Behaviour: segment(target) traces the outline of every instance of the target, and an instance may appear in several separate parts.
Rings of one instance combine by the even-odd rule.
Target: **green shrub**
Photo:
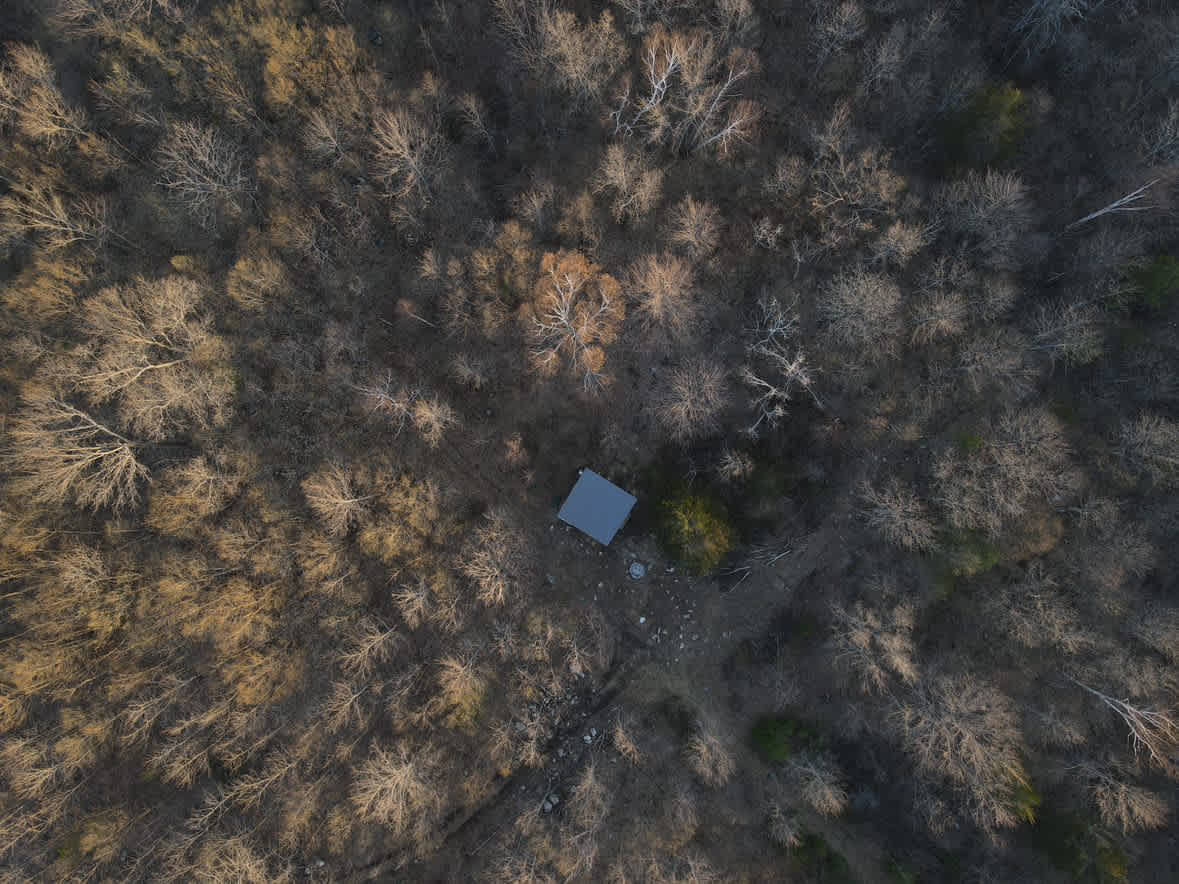
[[[1027,778],[1018,774],[1013,785],[1013,800],[1018,816],[1031,825],[1036,823],[1038,811],[1042,803],[1042,797]]]
[[[1073,881],[1091,884],[1122,884],[1128,880],[1128,861],[1124,852],[1096,827],[1074,813],[1046,810],[1031,831],[1033,846],[1045,855],[1049,861]]]
[[[1026,99],[1021,90],[1010,84],[984,86],[974,93],[963,108],[949,117],[943,126],[946,155],[951,164],[978,167],[1006,163],[1013,159],[1027,132]]]
[[[802,836],[801,843],[794,853],[796,862],[806,872],[808,880],[825,884],[851,884],[855,881],[849,865],[844,857],[830,846],[821,836],[813,833],[807,833]]]
[[[706,574],[714,571],[730,552],[734,542],[734,531],[724,507],[718,500],[706,494],[683,491],[664,500],[660,506],[659,539],[669,554],[691,572],[697,574]]]
[[[751,733],[754,748],[766,762],[779,763],[788,760],[792,754],[798,751],[821,748],[822,740],[815,732],[800,722],[787,718],[763,718],[756,723]]]
[[[1001,561],[1002,555],[1000,549],[980,532],[974,531],[954,531],[944,541],[942,548],[945,552],[950,575],[957,578],[977,576],[992,569]]]
[[[964,432],[959,434],[956,440],[959,449],[965,453],[970,454],[976,453],[984,447],[985,443],[984,439],[980,434],[972,432]]]
[[[1138,304],[1149,310],[1161,310],[1179,293],[1179,258],[1168,255],[1155,257],[1150,263],[1131,272],[1130,282]]]

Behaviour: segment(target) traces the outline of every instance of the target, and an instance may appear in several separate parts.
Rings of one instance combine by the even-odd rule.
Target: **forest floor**
[[[442,846],[428,858],[412,865],[411,879],[419,881],[445,881],[466,878],[479,854],[530,808],[557,815],[575,772],[583,767],[586,755],[607,747],[620,710],[642,701],[652,685],[690,684],[693,698],[704,705],[732,706],[730,662],[744,645],[763,639],[774,621],[815,573],[840,568],[848,553],[840,529],[845,514],[832,514],[811,533],[780,542],[773,563],[754,565],[740,583],[684,574],[665,559],[650,538],[623,538],[605,550],[557,522],[553,558],[562,565],[553,587],[572,586],[591,595],[606,610],[618,638],[612,666],[597,687],[557,712],[560,719],[543,768],[517,770],[487,802],[453,824]],[[879,879],[884,863],[870,841],[854,836],[848,823],[808,817],[807,824],[842,852],[859,881]],[[392,880],[404,860],[391,857],[356,872],[350,880]],[[646,577],[630,580],[626,570],[635,560],[647,566]],[[626,763],[615,751],[603,753],[607,764]],[[733,806],[727,815],[731,821],[749,814]]]

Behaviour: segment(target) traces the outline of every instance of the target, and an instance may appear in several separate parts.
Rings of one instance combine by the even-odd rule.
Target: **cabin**
[[[603,545],[608,545],[625,522],[636,502],[636,498],[591,470],[583,468],[578,479],[558,513],[558,518],[596,540]]]

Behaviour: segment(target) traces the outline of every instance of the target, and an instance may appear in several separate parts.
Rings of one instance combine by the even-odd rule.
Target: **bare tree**
[[[594,192],[612,192],[611,212],[618,223],[643,217],[658,203],[662,190],[663,170],[653,167],[640,155],[628,150],[624,144],[615,143],[608,145],[593,181]]]
[[[534,554],[528,539],[512,521],[505,510],[491,510],[474,534],[463,561],[462,572],[475,583],[480,601],[489,606],[499,606],[507,601],[513,589],[531,580],[534,575]]]
[[[749,339],[746,349],[749,361],[741,368],[740,377],[751,390],[756,419],[745,431],[755,439],[762,431],[763,425],[774,427],[786,416],[788,404],[800,388],[810,394],[816,406],[823,407],[813,387],[813,375],[804,352],[795,342],[799,326],[793,303],[788,309],[776,298],[767,296],[759,300],[752,326],[746,332]]]
[[[462,657],[451,655],[439,661],[438,679],[440,692],[433,705],[436,712],[445,712],[448,726],[467,729],[477,718],[487,691],[487,680],[477,667],[474,655]]]
[[[1143,413],[1134,421],[1124,421],[1120,433],[1119,446],[1122,457],[1130,467],[1153,482],[1165,487],[1179,483],[1179,423],[1155,414]]]
[[[815,58],[814,71],[818,71],[833,55],[862,39],[867,30],[867,17],[861,5],[853,0],[819,0],[813,4],[815,11],[812,25],[811,44]]]
[[[1031,506],[1051,502],[1060,502],[1077,487],[1079,477],[1070,463],[1069,450],[1060,422],[1043,408],[1009,412],[1001,418],[997,427],[984,429],[981,449],[974,451],[950,450],[934,466],[940,501],[952,526],[965,529],[979,529],[993,535],[1000,534],[1009,521],[1023,516]]]
[[[1005,587],[990,600],[986,607],[995,624],[1016,642],[1026,648],[1054,648],[1066,654],[1076,654],[1092,645],[1092,638],[1082,623],[1075,607],[1061,589],[1057,581],[1040,562],[1033,562],[1018,580]]]
[[[787,773],[794,783],[800,797],[811,809],[823,816],[833,817],[841,815],[848,805],[848,794],[842,773],[834,760],[828,754],[811,751],[804,751],[791,757],[787,763]]]
[[[449,155],[439,119],[432,112],[418,112],[406,106],[378,113],[373,123],[374,160],[378,177],[397,200],[413,200],[422,205],[428,205],[434,200],[438,177],[449,163]]]
[[[1015,786],[1027,780],[1022,769],[1019,725],[1012,702],[996,689],[968,677],[943,677],[919,688],[912,700],[902,706],[899,719],[904,744],[923,772],[946,780],[963,791],[969,814],[977,826],[988,832],[1017,826],[1021,819],[1015,804]]]
[[[39,237],[48,249],[57,250],[81,243],[93,249],[99,248],[108,237],[114,234],[110,220],[108,202],[103,198],[83,198],[67,201],[47,185],[37,182],[13,183],[11,190],[0,201],[0,246],[30,234]]]
[[[442,798],[436,782],[438,759],[435,752],[428,747],[411,748],[403,742],[390,749],[377,748],[359,768],[353,783],[351,799],[361,817],[386,825],[399,837],[412,835],[422,840],[421,849],[429,841],[430,829],[442,804]]]
[[[460,421],[451,406],[440,398],[417,396],[413,404],[411,418],[415,428],[431,448],[437,447],[446,431]]]
[[[1100,4],[1101,0],[1025,0],[1025,9],[1012,27],[1018,39],[1020,48],[1029,60],[1039,55],[1056,44],[1070,24],[1084,20],[1093,9]]]
[[[1155,127],[1144,136],[1143,145],[1147,160],[1153,164],[1166,165],[1179,164],[1179,100],[1173,100],[1169,103],[1167,111]]]
[[[138,503],[140,482],[148,478],[148,470],[136,457],[137,444],[104,425],[88,413],[53,395],[30,401],[12,423],[9,433],[12,441],[11,468],[19,474],[16,486],[37,503],[57,504],[70,500],[91,510],[107,506],[116,511],[129,510]]]
[[[609,381],[605,371],[605,347],[614,342],[625,312],[617,282],[578,253],[546,253],[541,262],[542,277],[539,282],[532,320],[532,360],[542,372],[553,374],[564,364],[579,376],[586,391],[597,391]]]
[[[308,152],[318,162],[335,165],[346,157],[345,137],[338,123],[321,108],[315,108],[309,114],[301,132],[302,140]]]
[[[159,150],[158,163],[161,174],[159,181],[203,227],[213,228],[221,216],[236,217],[244,209],[244,200],[251,187],[240,150],[212,127],[185,122],[172,124]]]
[[[770,805],[767,822],[770,839],[777,845],[785,850],[793,850],[803,845],[803,829],[797,818],[786,811],[776,802]]]
[[[309,504],[322,521],[329,532],[340,536],[345,535],[357,524],[364,512],[366,503],[373,495],[363,495],[358,492],[354,478],[348,470],[338,464],[331,464],[319,470],[304,480],[302,486]]]
[[[1099,358],[1103,350],[1103,331],[1101,325],[1101,312],[1095,304],[1060,301],[1040,307],[1035,317],[1032,350],[1046,354],[1053,363],[1059,361],[1070,367],[1090,363]]]
[[[556,85],[579,102],[586,102],[599,95],[625,56],[625,46],[614,28],[612,14],[606,9],[597,18],[582,24],[574,13],[560,8],[550,0],[495,0],[495,18],[500,31],[507,40],[513,57],[535,76]]]
[[[213,333],[211,317],[201,309],[204,292],[198,284],[187,277],[171,276],[156,280],[137,279],[131,285],[107,288],[84,304],[83,321],[92,343],[81,351],[80,364],[74,371],[76,382],[98,402],[118,400],[120,414],[133,431],[157,441],[187,424],[203,428],[222,425],[227,419],[233,391],[224,342]]]
[[[860,486],[859,494],[864,506],[863,512],[868,525],[888,541],[906,550],[925,551],[932,549],[936,544],[936,528],[929,518],[926,506],[911,490],[894,481],[880,490],[866,483]]]
[[[982,174],[972,171],[963,179],[953,182],[942,191],[939,198],[940,215],[947,231],[965,238],[986,266],[997,269],[1013,269],[1017,261],[1020,242],[1031,222],[1031,210],[1026,187],[1015,174],[990,170]]]
[[[699,261],[713,253],[718,243],[721,230],[721,225],[719,213],[715,206],[706,202],[698,202],[688,195],[671,210],[671,233],[669,238],[671,243],[684,249],[692,259]]]
[[[685,747],[685,758],[689,767],[702,784],[710,788],[719,788],[725,785],[736,771],[736,763],[730,748],[718,730],[708,722],[701,722]]]
[[[387,627],[373,620],[365,619],[357,623],[353,632],[339,652],[337,658],[341,666],[357,677],[365,677],[371,675],[378,666],[390,661],[402,638],[396,629]]]
[[[1084,762],[1070,768],[1069,773],[1080,780],[1086,786],[1091,800],[1104,824],[1128,834],[1163,828],[1169,816],[1169,806],[1160,796],[1143,787],[1127,781],[1125,773],[1116,767],[1090,762]]]
[[[696,359],[671,371],[663,385],[656,413],[659,420],[674,441],[684,443],[709,435],[718,429],[720,415],[727,403],[726,388],[726,373],[720,366],[703,359]]]
[[[826,324],[827,332],[835,342],[844,349],[843,358],[858,358],[871,362],[893,352],[900,329],[900,290],[896,283],[885,275],[870,273],[861,268],[845,271],[828,283],[817,307]]]
[[[636,301],[639,320],[650,341],[655,347],[665,351],[690,339],[698,312],[693,271],[687,261],[677,256],[668,254],[650,254],[641,259],[630,269],[628,284]]]
[[[892,678],[897,677],[906,685],[917,682],[918,671],[914,658],[915,649],[912,634],[915,622],[915,616],[911,606],[904,602],[898,603],[889,608],[872,609],[858,602],[850,610],[835,605],[832,609],[834,623],[832,642],[836,660],[855,677],[863,693],[878,693],[887,689]]]
[[[28,137],[51,143],[71,141],[88,136],[85,114],[67,104],[56,84],[53,68],[48,56],[37,47],[20,44],[10,44],[6,47],[6,57],[0,65],[0,123],[7,117],[15,119],[18,129]]]
[[[1131,703],[1128,699],[1118,699],[1091,687],[1069,676],[1069,681],[1081,688],[1117,715],[1127,727],[1135,758],[1145,754],[1148,761],[1169,774],[1179,773],[1179,765],[1176,761],[1176,754],[1179,750],[1179,724],[1169,714]]]

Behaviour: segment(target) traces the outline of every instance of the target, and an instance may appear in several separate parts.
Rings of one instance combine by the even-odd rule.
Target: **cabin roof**
[[[584,469],[558,513],[558,518],[607,546],[624,523],[636,502],[636,498],[589,469]]]

